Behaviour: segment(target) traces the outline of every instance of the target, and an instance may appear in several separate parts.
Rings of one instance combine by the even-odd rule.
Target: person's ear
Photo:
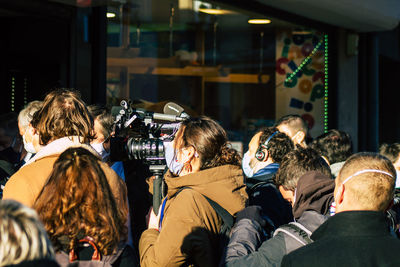
[[[295,135],[293,139],[293,142],[298,144],[302,144],[300,143],[304,142],[306,135],[303,131],[298,131]]]
[[[263,149],[264,155],[265,155],[263,160],[262,161],[262,162],[266,162],[269,158],[269,151],[267,149]]]
[[[336,195],[336,200],[335,198],[336,205],[340,205],[344,201],[345,185],[341,184],[340,184],[337,190]]]
[[[193,146],[191,146],[181,149],[182,157],[182,161],[185,162],[190,162],[194,156],[196,152]]]

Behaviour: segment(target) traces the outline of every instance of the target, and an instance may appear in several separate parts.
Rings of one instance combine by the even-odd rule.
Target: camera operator
[[[193,264],[197,266],[216,266],[221,256],[218,252],[219,240],[219,232],[223,223],[217,212],[211,204],[210,200],[224,209],[232,215],[244,208],[247,198],[241,167],[241,160],[237,152],[228,146],[226,132],[218,123],[207,117],[193,118],[184,121],[176,135],[173,144],[175,158],[166,160],[170,170],[163,176],[168,187],[167,197],[163,200],[157,216],[152,212],[148,229],[142,234],[139,246],[141,266],[163,266],[186,265]]]

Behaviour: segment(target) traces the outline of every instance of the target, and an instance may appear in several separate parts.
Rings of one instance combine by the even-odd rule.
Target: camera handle
[[[160,205],[161,205],[162,200],[165,196],[165,187],[163,179],[163,173],[165,169],[165,165],[151,165],[150,167],[150,171],[151,171],[155,178],[153,182],[153,210],[156,215],[158,215]]]

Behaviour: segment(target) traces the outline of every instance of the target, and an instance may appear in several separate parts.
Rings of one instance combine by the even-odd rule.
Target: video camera
[[[190,117],[180,106],[172,102],[167,103],[164,107],[164,114],[151,112],[141,109],[134,109],[130,100],[122,100],[119,106],[113,107],[111,112],[115,118],[113,129],[114,135],[110,140],[110,161],[140,160],[149,167],[150,172],[155,176],[153,190],[153,209],[157,214],[159,205],[166,192],[162,180],[162,176],[166,166],[164,144],[173,140],[176,133],[179,129],[181,122]]]

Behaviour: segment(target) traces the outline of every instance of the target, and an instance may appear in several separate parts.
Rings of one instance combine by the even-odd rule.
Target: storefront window
[[[273,124],[276,119],[287,114],[300,114],[309,122],[313,138],[324,131],[324,104],[326,91],[323,84],[326,78],[324,60],[324,35],[317,31],[287,22],[282,19],[273,18],[213,2],[186,0],[173,1],[159,0],[133,0],[124,4],[108,6],[107,95],[107,103],[117,105],[123,99],[131,99],[136,106],[162,113],[164,103],[171,101],[183,106],[188,113],[194,115],[207,115],[219,121],[228,132],[231,141],[248,141],[256,128]]]

